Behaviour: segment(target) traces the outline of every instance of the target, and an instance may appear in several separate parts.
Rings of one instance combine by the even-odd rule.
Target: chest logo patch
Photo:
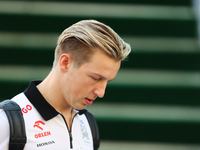
[[[87,129],[83,121],[81,119],[80,121],[80,125],[82,134],[82,139],[85,141],[83,142],[90,145],[91,144],[88,133]]]

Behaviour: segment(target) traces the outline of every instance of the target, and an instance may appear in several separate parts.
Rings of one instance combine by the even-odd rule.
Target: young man
[[[78,112],[83,109],[88,105],[91,105],[97,97],[103,98],[107,83],[114,79],[120,67],[121,62],[131,51],[130,46],[126,43],[109,27],[95,20],[83,20],[69,27],[60,35],[55,52],[55,60],[54,58],[53,68],[47,77],[42,81],[32,81],[27,89],[22,93],[14,97],[12,100],[18,103],[22,110],[23,116],[25,121],[27,140],[24,150],[34,150],[38,149],[45,150],[53,150],[57,149],[62,150],[66,149],[85,150],[93,150],[93,144],[91,131],[86,117]],[[0,150],[8,150],[9,136],[9,124],[4,111],[0,110],[0,126],[1,130],[0,141]]]

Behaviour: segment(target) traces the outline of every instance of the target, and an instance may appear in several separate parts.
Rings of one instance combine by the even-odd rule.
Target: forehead
[[[120,67],[121,63],[121,61],[117,61],[114,59],[110,57],[100,50],[98,48],[91,56],[90,61],[83,64],[81,67],[83,69],[89,73],[99,74],[100,75],[106,78],[115,78],[116,75]]]

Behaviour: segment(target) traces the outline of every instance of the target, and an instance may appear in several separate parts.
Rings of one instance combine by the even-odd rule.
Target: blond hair
[[[79,66],[85,62],[88,62],[90,59],[90,55],[95,52],[94,51],[95,48],[98,48],[104,52],[110,57],[116,60],[116,61],[123,60],[127,57],[131,50],[131,48],[129,44],[125,43],[115,31],[108,26],[102,23],[95,20],[83,20],[74,24],[68,28],[63,31],[59,38],[57,42],[57,46],[55,52],[54,66],[56,65],[60,57],[63,53],[69,53],[74,61]]]

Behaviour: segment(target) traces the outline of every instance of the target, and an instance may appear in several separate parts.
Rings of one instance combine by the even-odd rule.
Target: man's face
[[[108,82],[112,81],[115,77],[120,67],[121,61],[117,61],[109,57],[101,51],[100,50],[96,50],[96,51],[92,56],[91,61],[83,64],[78,68],[74,67],[74,62],[72,62],[67,72],[65,73],[61,88],[63,97],[68,104],[72,107],[79,110],[84,109],[87,105],[91,105],[94,100],[98,97],[102,98],[104,96],[106,87]]]

